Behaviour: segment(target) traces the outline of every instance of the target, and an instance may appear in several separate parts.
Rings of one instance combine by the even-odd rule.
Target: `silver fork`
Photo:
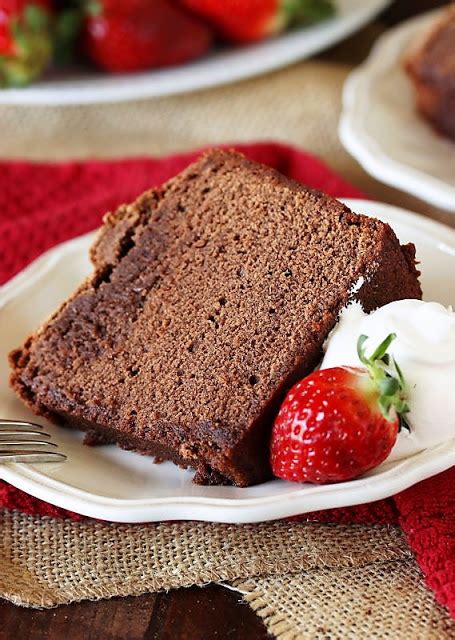
[[[57,445],[49,440],[51,436],[42,430],[42,426],[34,423],[16,420],[0,419],[0,464],[4,463],[19,462],[33,463],[46,462],[62,462],[66,460],[67,456],[56,451]]]

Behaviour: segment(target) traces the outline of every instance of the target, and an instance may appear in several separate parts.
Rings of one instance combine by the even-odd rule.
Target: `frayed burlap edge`
[[[455,628],[446,611],[434,602],[433,596],[427,588],[400,529],[388,526],[335,525],[309,523],[272,523],[257,525],[221,525],[193,522],[140,525],[120,525],[90,521],[78,522],[63,519],[37,518],[19,513],[6,511],[0,514],[0,595],[16,604],[34,608],[46,608],[83,600],[96,600],[217,582],[231,582],[233,587],[262,619],[270,632],[281,640],[316,639],[325,640],[391,637],[395,640],[455,638]]]
[[[401,531],[395,527],[281,522],[256,525],[229,525],[192,522],[139,525],[122,525],[89,521],[76,522],[65,519],[37,518],[19,513],[5,511],[0,516],[0,557],[3,561],[0,576],[0,596],[27,607],[46,608],[72,602],[140,594],[182,587],[261,576],[279,575],[323,568],[360,567],[376,562],[409,559],[412,555]]]
[[[438,640],[455,638],[455,621],[451,620],[446,610],[435,602],[432,594],[425,586],[421,573],[413,558],[385,562],[376,562],[360,567],[332,569],[327,568],[295,574],[260,577],[234,581],[233,586],[263,621],[269,632],[280,640],[356,640],[367,638],[371,640],[382,640],[387,637],[396,640]]]

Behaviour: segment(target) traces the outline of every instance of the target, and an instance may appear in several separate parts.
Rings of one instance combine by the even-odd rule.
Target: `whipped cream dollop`
[[[436,302],[426,302],[408,299],[390,303],[369,314],[365,313],[359,303],[353,302],[341,312],[338,323],[327,339],[321,368],[341,366],[362,366],[357,354],[357,342],[361,333],[369,337],[365,343],[367,356],[371,355],[374,350],[388,334],[395,333],[397,337],[387,351],[393,355],[401,368],[407,385],[410,413],[406,415],[412,432],[402,429],[387,461],[402,459],[423,450],[455,438],[455,313]]]

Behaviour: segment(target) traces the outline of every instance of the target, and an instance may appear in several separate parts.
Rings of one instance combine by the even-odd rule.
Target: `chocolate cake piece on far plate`
[[[406,53],[403,61],[405,69],[414,85],[417,107],[421,114],[442,134],[455,141],[455,4],[452,3],[431,25],[428,30],[421,34]]]
[[[273,170],[250,161],[236,152],[212,150],[162,187],[142,194],[135,202],[107,215],[92,249],[94,272],[46,323],[10,356],[13,387],[34,412],[103,440],[196,469],[196,483],[231,483],[243,487],[271,478],[268,450],[271,426],[281,400],[291,385],[314,368],[320,358],[323,342],[353,294],[367,311],[401,298],[421,297],[413,245],[401,246],[390,226],[377,220],[355,214],[337,200],[288,179]]]

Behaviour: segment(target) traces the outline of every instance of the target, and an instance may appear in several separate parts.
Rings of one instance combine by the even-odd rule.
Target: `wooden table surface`
[[[40,611],[20,608],[0,599],[0,640],[60,640],[64,638],[71,640],[234,640],[259,640],[269,637],[263,623],[235,592],[217,585],[210,585],[203,588],[195,587],[173,591],[169,593],[151,594],[138,597],[119,598],[95,603],[91,602],[62,606],[55,609]],[[392,25],[415,14],[446,4],[443,0],[397,0],[376,20],[386,26]],[[329,50],[322,57],[331,56]]]

